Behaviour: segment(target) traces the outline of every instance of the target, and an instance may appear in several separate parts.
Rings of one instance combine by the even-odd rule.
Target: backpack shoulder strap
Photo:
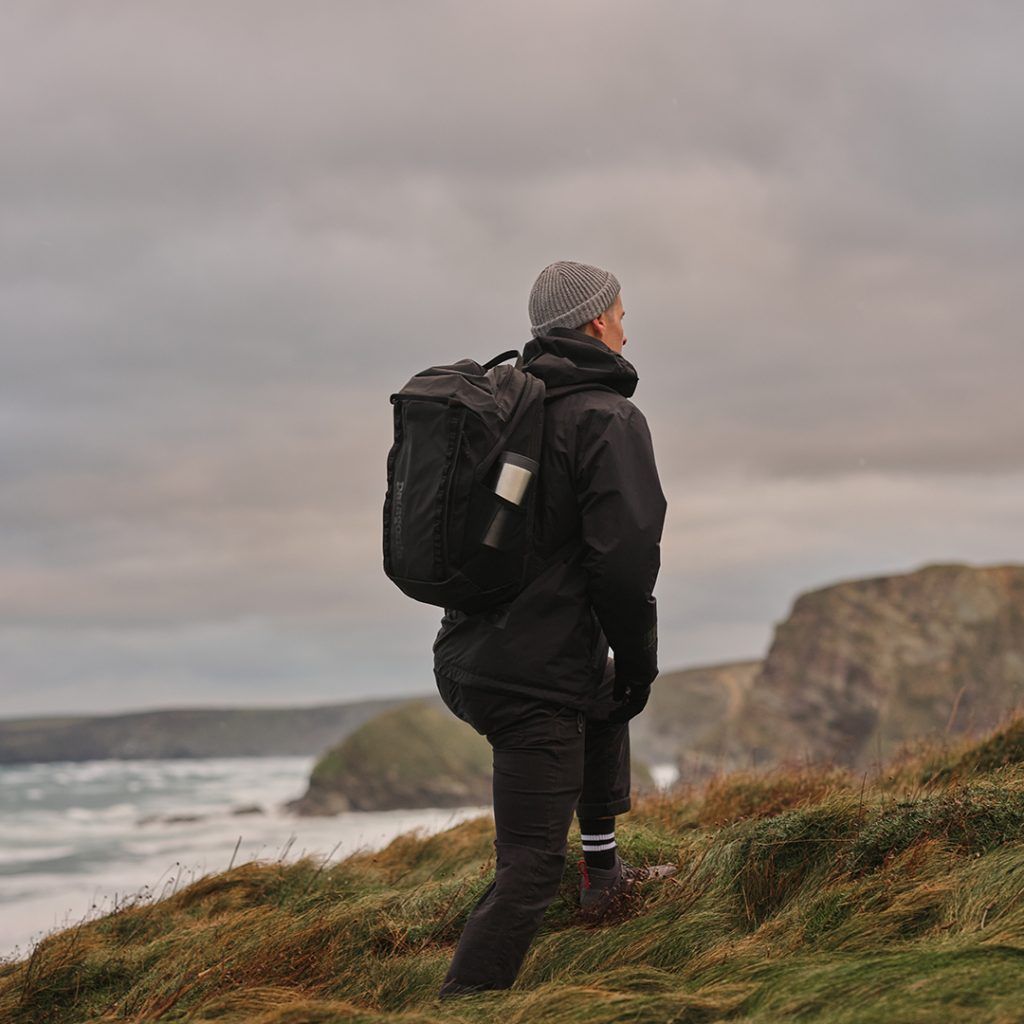
[[[531,580],[535,578],[579,547],[581,542],[581,534],[577,533],[569,538],[546,558],[540,558],[534,550],[528,557],[526,579]],[[546,389],[544,400],[545,404],[570,394],[586,391],[608,391],[619,395],[612,387],[594,382],[560,386]],[[539,447],[535,458],[540,459]]]

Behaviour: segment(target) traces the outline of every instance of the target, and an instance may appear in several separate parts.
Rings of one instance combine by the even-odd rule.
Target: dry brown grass
[[[43,939],[28,960],[0,965],[0,1020],[5,1024],[78,1024],[83,1021],[161,1021],[284,1024],[345,1021],[522,1022],[728,1021],[757,1024],[789,1019],[827,1022],[1018,1021],[1024,992],[1024,763],[1017,755],[1020,724],[972,746],[957,743],[920,749],[870,776],[796,764],[760,774],[742,773],[639,801],[618,832],[625,856],[635,863],[677,861],[680,874],[646,891],[631,915],[602,927],[583,927],[576,918],[574,858],[514,989],[439,1004],[435,995],[466,917],[493,870],[492,821],[486,816],[432,837],[404,835],[378,853],[361,853],[331,867],[308,858],[293,864],[245,864],[201,880],[160,902],[131,905]]]

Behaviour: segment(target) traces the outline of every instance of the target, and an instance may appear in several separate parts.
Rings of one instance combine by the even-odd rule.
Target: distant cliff
[[[841,582],[797,596],[788,617],[778,624],[767,657],[665,672],[655,683],[648,709],[630,724],[632,751],[649,764],[677,761],[684,778],[698,778],[715,771],[802,757],[859,766],[887,756],[903,742],[940,733],[979,733],[996,727],[1005,714],[1024,702],[1024,565],[979,567],[939,563],[908,573]],[[309,754],[335,747],[379,713],[411,703],[409,697],[312,708],[159,711],[90,718],[46,718],[0,721],[0,763],[107,758],[149,758]],[[488,802],[474,781],[462,794],[455,779],[441,772],[441,790],[426,790],[422,779],[398,782],[407,806],[447,806],[443,801]],[[334,791],[330,807],[349,806],[357,780],[370,793],[383,772],[374,777],[339,772],[319,792]],[[435,724],[486,752],[484,740],[448,713],[435,694],[427,698]],[[401,738],[378,737],[372,755],[408,760]],[[391,783],[378,791],[376,807],[394,806]]]
[[[44,718],[0,720],[0,763],[117,759],[313,755],[334,744],[368,720],[401,700],[371,700],[342,704],[300,708],[174,709],[105,716]]]
[[[308,815],[407,808],[454,807],[492,803],[492,751],[488,741],[437,701],[426,699],[412,701],[377,715],[320,758],[313,769],[306,795],[288,804],[291,810]],[[656,788],[648,766],[634,758],[631,765],[633,793],[641,794]]]
[[[735,759],[762,763],[787,758],[833,759],[845,765],[862,766],[891,754],[903,741],[941,733],[978,733],[991,729],[1024,700],[1024,565],[977,567],[960,564],[937,564],[906,574],[847,581],[798,596],[787,619],[779,624],[765,662],[719,738]]]
[[[761,660],[749,660],[696,667],[662,673],[654,683],[649,702],[643,713],[630,722],[630,737],[632,749],[650,764],[676,762],[684,758],[695,768],[702,762],[714,763],[714,758],[723,753],[722,724],[736,716],[762,664]],[[680,765],[684,775],[693,774]]]
[[[289,806],[300,814],[331,814],[352,810],[360,811],[423,807],[452,807],[489,804],[491,797],[491,748],[486,740],[436,701],[412,701],[379,714],[326,753],[314,765],[307,793]]]

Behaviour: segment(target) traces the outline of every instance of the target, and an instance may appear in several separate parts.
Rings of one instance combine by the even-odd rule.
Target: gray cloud
[[[386,396],[422,365],[470,354],[481,358],[526,340],[525,295],[538,268],[563,256],[613,266],[624,285],[629,343],[671,504],[660,593],[668,664],[757,655],[793,592],[837,577],[910,568],[926,560],[1018,560],[1024,425],[1019,409],[1024,143],[1018,124],[1024,81],[1017,48],[1024,12],[1000,2],[681,4],[303,4],[300,9],[250,2],[5,6],[3,20],[5,146],[0,150],[0,679],[9,711],[229,699],[288,700],[428,688],[433,610],[408,605],[379,574],[379,516],[390,421]]]

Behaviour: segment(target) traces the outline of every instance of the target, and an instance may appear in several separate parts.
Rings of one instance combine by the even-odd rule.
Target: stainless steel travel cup
[[[499,458],[496,481],[493,488],[495,493],[505,501],[517,506],[522,504],[539,467],[537,462],[517,453],[506,452]],[[514,511],[503,505],[497,509],[485,533],[482,543],[486,546],[497,549],[502,547]]]

